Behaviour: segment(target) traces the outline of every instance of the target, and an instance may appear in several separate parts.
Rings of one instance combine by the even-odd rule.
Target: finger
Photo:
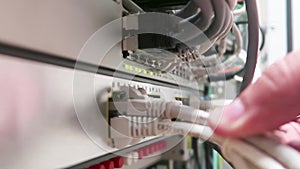
[[[299,102],[300,98],[300,52],[294,52],[285,57],[284,59],[280,60],[268,68],[263,74],[261,78],[259,78],[255,84],[251,85],[232,103],[224,109],[222,116],[220,120],[214,118],[210,119],[210,123],[213,128],[216,128],[215,132],[221,135],[235,137],[240,137],[252,135],[265,132],[275,128],[287,122],[296,118],[300,111],[300,106]]]
[[[300,152],[300,141],[294,141],[289,143],[288,144],[288,145],[295,149],[299,152]]]

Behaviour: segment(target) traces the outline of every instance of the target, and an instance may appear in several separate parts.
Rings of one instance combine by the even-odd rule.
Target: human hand
[[[281,60],[270,66],[256,82],[245,89],[240,95],[240,96],[224,109],[221,119],[211,117],[209,121],[212,128],[214,128],[216,134],[229,137],[244,137],[269,132],[290,121],[295,120],[300,113],[300,68],[300,51],[291,53]]]

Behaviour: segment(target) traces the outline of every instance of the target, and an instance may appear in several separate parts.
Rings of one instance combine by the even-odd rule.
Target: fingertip
[[[300,85],[300,76],[297,74],[300,70],[300,62],[295,62],[296,57],[300,57],[300,51],[296,51],[291,53],[285,58],[267,69],[258,81],[244,90],[234,102],[226,107],[217,115],[212,115],[209,119],[209,123],[215,132],[216,134],[229,137],[244,137],[263,133],[272,130],[293,119],[299,114],[300,106],[298,102],[299,98],[299,92],[294,92]]]
[[[243,133],[239,133],[240,129],[247,120],[247,118],[248,118],[246,114],[244,105],[242,101],[238,98],[235,100],[229,105],[224,108],[223,111],[213,111],[211,116],[209,118],[209,124],[212,128],[216,134],[224,136],[233,137],[239,137]]]

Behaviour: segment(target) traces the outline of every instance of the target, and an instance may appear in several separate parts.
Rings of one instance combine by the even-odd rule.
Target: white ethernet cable
[[[226,43],[227,39],[226,37],[223,38],[219,40],[218,52],[219,56],[223,56],[225,54],[227,45]]]
[[[217,61],[221,62],[221,60],[220,56],[223,56],[226,50],[227,42],[228,44],[227,39],[225,36],[224,38],[219,40],[218,53],[218,57],[217,55],[213,55],[209,57],[200,57],[197,61],[192,64],[192,68],[191,70],[195,76],[195,78],[201,78],[206,75],[211,74],[216,74],[221,72],[229,66],[230,67],[235,64],[237,58],[241,58],[242,60],[246,60],[242,57],[244,57],[246,53],[242,50],[243,46],[243,41],[241,33],[238,28],[236,24],[232,24],[232,32],[235,37],[236,41],[236,45],[234,45],[235,49],[235,53],[228,59],[220,64],[216,64],[219,62]],[[205,67],[202,66],[205,65]],[[225,79],[225,74],[224,77]]]
[[[238,55],[241,53],[243,46],[243,41],[241,33],[238,28],[236,24],[233,24],[232,26],[232,30],[234,35],[236,38],[236,43],[237,45],[235,50],[235,54]]]
[[[226,138],[215,135],[213,131],[210,127],[201,125],[184,122],[173,122],[168,119],[156,119],[147,117],[125,116],[121,116],[117,117],[113,117],[111,122],[117,132],[111,137],[117,139],[125,136],[129,138],[142,138],[148,136],[155,136],[165,134],[175,134],[188,135],[212,142],[220,146],[222,155],[227,161],[231,162],[234,168],[241,169],[297,169],[300,165],[300,153],[288,146],[287,146],[263,136],[258,136],[241,139]]]
[[[126,101],[114,101],[112,105],[111,109],[117,110],[119,112],[123,115],[128,116],[141,116],[146,117],[165,118],[169,119],[176,118],[189,122],[194,123],[205,125],[209,114],[206,112],[189,106],[183,105],[181,101],[172,100],[170,101],[164,99],[158,98],[151,98],[147,96],[146,92],[142,89],[138,89],[130,87],[122,86],[121,89],[123,91],[127,91],[130,98]]]
[[[270,139],[266,137],[262,136],[251,137],[243,139],[237,139],[225,138],[215,135],[210,127],[182,122],[158,122],[159,130],[163,131],[186,135],[185,134],[196,137],[216,143],[221,147],[222,154],[226,159],[232,163],[235,168],[242,169],[296,169],[300,167],[300,153],[290,147]]]
[[[111,126],[118,132],[112,132],[112,138],[120,138],[126,136],[126,137],[139,138],[149,136],[155,136],[163,134],[177,134],[188,135],[215,143],[220,146],[223,157],[230,162],[235,168],[240,169],[296,169],[300,167],[300,153],[291,147],[282,144],[264,136],[258,136],[241,139],[226,138],[215,135],[213,131],[210,127],[205,125],[208,117],[210,113],[203,111],[194,109],[190,107],[180,104],[180,102],[172,101],[167,102],[167,101],[160,99],[151,99],[147,97],[145,91],[126,87],[129,92],[130,98],[134,97],[140,99],[129,99],[129,102],[123,102],[123,103],[134,105],[135,109],[139,109],[131,115],[129,111],[126,113],[130,115],[122,115],[111,119]],[[187,122],[172,122],[170,119],[176,117]],[[142,115],[134,114],[147,109],[149,109],[148,113]],[[192,120],[199,118],[202,120]],[[122,111],[128,110],[128,107]],[[163,114],[159,114],[160,111]],[[196,124],[191,124],[195,122]]]

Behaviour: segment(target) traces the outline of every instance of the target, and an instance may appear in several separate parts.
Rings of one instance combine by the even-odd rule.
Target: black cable
[[[206,142],[207,146],[211,147],[213,149],[219,153],[221,156],[222,154],[220,147],[216,144],[212,142]]]
[[[242,92],[252,81],[256,67],[258,50],[259,32],[259,24],[258,11],[257,7],[256,0],[245,0],[247,14],[248,16],[248,44],[247,57],[245,67],[245,71],[242,82],[240,92]]]
[[[212,149],[209,145],[208,141],[205,142],[201,145],[203,145],[204,153],[204,159],[205,169],[213,169],[213,158]],[[203,95],[205,97],[209,97],[209,86],[206,84],[205,86],[204,84],[204,88]],[[207,99],[211,100],[209,98]]]
[[[196,162],[197,169],[201,169],[202,168],[201,166],[199,154],[198,145],[198,138],[194,138],[193,136],[192,141],[192,148],[194,152],[195,164]]]
[[[213,156],[212,149],[207,143],[206,141],[204,144],[205,160],[205,169],[213,169]]]
[[[260,31],[262,36],[260,37],[262,37],[261,42],[261,46],[260,44],[259,50],[262,51],[264,49],[265,45],[266,37],[266,33],[264,29],[260,26],[259,29],[260,27]]]
[[[262,37],[261,35],[262,40],[261,38],[261,43],[259,49],[261,51],[264,49],[266,40],[266,33],[264,29],[260,26],[259,25],[259,30],[260,30]],[[248,24],[248,21],[239,21],[235,22],[236,25],[247,24]]]
[[[220,147],[216,144],[212,142],[206,142],[207,146],[211,147],[213,149],[218,152],[219,156],[220,154],[224,160],[227,161],[228,164],[232,167],[233,167],[232,163],[225,158],[222,153]]]

